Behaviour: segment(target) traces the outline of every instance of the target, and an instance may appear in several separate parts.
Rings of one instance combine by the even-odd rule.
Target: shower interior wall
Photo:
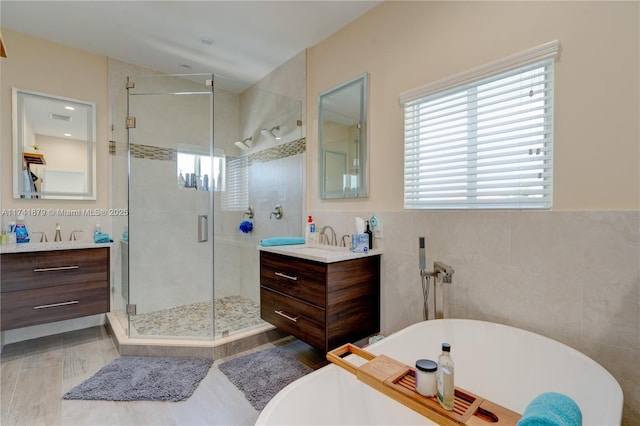
[[[271,236],[302,236],[302,225],[306,156],[304,152],[284,154],[277,147],[302,140],[302,127],[297,124],[302,118],[302,101],[274,91],[279,89],[277,85],[272,83],[268,87],[255,85],[238,95],[222,91],[224,99],[237,97],[239,123],[236,133],[218,137],[218,125],[215,125],[215,144],[222,147],[229,156],[247,156],[249,201],[245,209],[250,206],[254,209],[253,230],[250,234],[243,234],[239,229],[239,223],[248,218],[240,211],[225,211],[221,209],[221,193],[216,193],[214,202],[215,232],[214,247],[216,259],[215,274],[216,298],[239,294],[259,304],[259,258],[257,249],[260,239]],[[274,74],[289,75],[292,67],[298,71],[296,76],[304,78],[304,68],[300,69],[294,60],[293,64],[285,65],[271,75],[272,82]],[[262,128],[270,129],[275,126],[280,126],[280,140],[270,140],[259,134]],[[231,118],[233,111],[217,107],[220,96],[216,95],[215,121],[219,123],[218,117]],[[246,151],[240,151],[233,143],[252,136],[253,147]],[[278,220],[270,216],[276,205],[281,205],[284,212],[282,219]]]

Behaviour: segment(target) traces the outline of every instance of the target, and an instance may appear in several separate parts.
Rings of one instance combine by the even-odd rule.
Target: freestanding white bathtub
[[[447,319],[419,322],[367,347],[367,351],[375,355],[384,354],[410,366],[414,366],[416,360],[423,358],[438,360],[442,341],[451,343],[451,354],[455,364],[455,384],[460,387],[521,414],[535,397],[544,392],[559,392],[571,397],[579,406],[582,412],[584,425],[621,425],[623,394],[619,384],[609,372],[587,356],[557,341],[520,329],[498,324],[473,320]],[[434,424],[430,420],[361,382],[353,374],[332,363],[292,383],[276,395],[263,410],[256,423],[260,425],[356,424],[360,425],[421,424]],[[355,355],[350,355],[345,359],[356,365],[366,362]]]

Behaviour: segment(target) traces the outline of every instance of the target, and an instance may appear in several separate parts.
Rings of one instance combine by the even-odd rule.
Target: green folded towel
[[[273,237],[271,238],[267,238],[260,241],[261,246],[271,246],[292,245],[298,245],[306,243],[304,237]]]
[[[547,392],[536,397],[527,407],[522,417],[517,424],[517,426],[582,426],[582,414],[580,409],[573,399],[563,394],[552,392]]]

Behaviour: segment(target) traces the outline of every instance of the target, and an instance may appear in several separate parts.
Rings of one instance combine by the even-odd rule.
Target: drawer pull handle
[[[71,266],[52,267],[46,268],[39,268],[33,269],[33,272],[44,272],[55,271],[70,270],[79,269],[79,266],[75,265]]]
[[[79,303],[78,299],[73,301],[63,302],[50,304],[44,305],[34,306],[33,309],[38,310],[38,309],[42,309],[54,307],[77,304]]]
[[[275,272],[275,275],[281,277],[292,280],[297,281],[298,279],[298,277],[291,276],[280,272]]]
[[[299,317],[293,317],[288,315],[282,311],[278,310],[276,310],[275,313],[291,321],[296,322],[298,322],[297,321]]]

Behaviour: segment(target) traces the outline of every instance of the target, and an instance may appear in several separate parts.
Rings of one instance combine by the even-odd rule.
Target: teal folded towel
[[[270,246],[291,245],[297,245],[306,243],[304,237],[273,237],[271,238],[267,238],[260,241],[260,246]]]
[[[94,236],[94,242],[97,243],[106,243],[113,242],[113,241],[108,234],[104,233],[95,233]]]
[[[582,426],[582,414],[580,409],[574,400],[567,396],[559,393],[552,392],[548,392],[540,395],[530,402],[520,420],[518,421],[517,426]]]

